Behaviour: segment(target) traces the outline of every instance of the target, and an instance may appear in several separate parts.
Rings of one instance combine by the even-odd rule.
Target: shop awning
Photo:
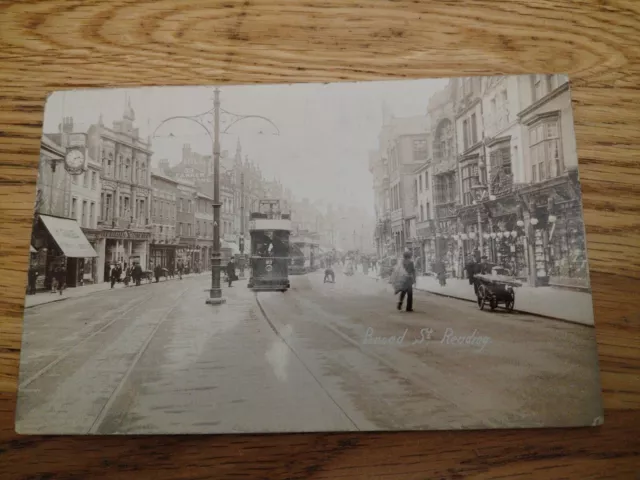
[[[98,256],[91,245],[75,220],[44,215],[40,215],[40,218],[55,241],[66,257],[77,258],[91,258]]]

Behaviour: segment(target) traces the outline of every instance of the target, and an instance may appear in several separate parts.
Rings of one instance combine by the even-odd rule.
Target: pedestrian
[[[232,285],[233,280],[236,280],[235,267],[235,265],[233,259],[231,258],[228,263],[226,267],[227,276],[228,282],[228,286],[231,287]]]
[[[331,283],[335,283],[335,274],[334,270],[330,267],[327,267],[325,270],[324,279],[324,283],[330,281]]]
[[[478,292],[478,285],[475,279],[475,275],[481,273],[480,268],[480,264],[476,261],[475,256],[472,254],[468,256],[467,261],[465,265],[465,272],[466,270],[468,280],[470,285],[473,285],[474,289],[474,292],[477,296]]]
[[[31,265],[29,269],[28,276],[28,289],[27,294],[30,295],[34,295],[36,292],[36,283],[38,275],[38,271],[34,265]]]
[[[181,259],[178,263],[177,268],[180,280],[181,278],[182,280],[183,269],[184,271],[184,265]]]
[[[437,277],[439,281],[440,286],[446,286],[446,269],[444,261],[440,258],[436,263],[435,268],[436,266],[436,271]]]
[[[111,288],[113,289],[115,284],[119,279],[120,275],[120,271],[119,266],[114,264],[115,265],[112,265],[110,281],[111,279]]]
[[[159,283],[159,280],[162,273],[162,269],[160,265],[156,265],[154,269],[154,274],[156,281],[156,283]]]
[[[465,265],[465,269],[470,286],[474,283],[474,276],[476,272],[476,263],[475,259],[472,254],[467,256],[467,261]]]
[[[66,283],[66,274],[67,276],[66,268],[64,263],[61,263],[56,269],[56,276],[57,288],[60,295],[62,295],[62,293],[65,287]]]
[[[416,282],[416,273],[415,266],[411,258],[412,256],[410,252],[405,252],[403,255],[403,260],[398,263],[397,269],[394,273],[395,277],[393,282],[396,293],[400,293],[397,309],[401,311],[405,296],[407,297],[406,310],[408,312],[413,312],[413,287]]]
[[[134,279],[135,283],[136,286],[140,286],[141,282],[142,274],[142,269],[139,263],[135,263],[135,264],[132,271],[132,278]]]
[[[478,269],[478,273],[483,274],[491,274],[492,269],[488,262],[487,256],[482,256],[481,258],[481,262]]]

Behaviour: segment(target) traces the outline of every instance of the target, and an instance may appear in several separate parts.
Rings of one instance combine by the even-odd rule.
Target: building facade
[[[135,113],[129,101],[121,119],[113,122],[112,129],[104,125],[101,116],[97,124],[91,126],[88,131],[88,148],[90,157],[97,159],[101,166],[102,177],[98,229],[98,247],[99,263],[102,276],[99,280],[108,281],[110,267],[115,263],[128,264],[139,263],[144,270],[149,266],[149,245],[151,237],[150,224],[150,210],[152,193],[150,160],[152,155],[149,138],[145,140],[140,137],[138,128],[134,127]]]
[[[588,272],[580,189],[577,171],[578,163],[568,78],[562,75],[527,75],[451,79],[446,88],[431,97],[427,110],[429,119],[432,149],[427,160],[414,171],[414,188],[417,193],[416,206],[417,235],[428,271],[431,259],[443,261],[449,276],[463,277],[467,258],[486,256],[489,262],[503,266],[531,285],[562,285],[588,289]],[[370,168],[374,177],[375,211],[381,210],[383,192],[384,162],[370,155]],[[399,178],[390,174],[391,220],[396,220],[398,203],[395,187]],[[381,240],[383,231],[379,217],[377,236]],[[397,161],[390,155],[390,172]],[[399,242],[403,248],[412,246]]]
[[[434,222],[434,199],[432,182],[433,176],[433,170],[432,159],[430,158],[415,171],[415,186],[417,193],[416,226],[416,232],[417,240],[414,249],[418,251],[414,253],[414,257],[420,258],[420,269],[423,273],[429,270],[436,260],[436,252]]]
[[[184,181],[177,181],[176,211],[176,231],[178,239],[177,260],[182,262],[189,272],[199,265],[200,261],[200,252],[197,247],[196,234],[195,211],[195,206],[197,198],[197,187],[192,183]]]
[[[455,229],[456,219],[456,212],[455,207],[459,200],[459,182],[457,161],[456,124],[456,103],[458,92],[459,79],[451,79],[443,90],[432,96],[427,107],[427,115],[430,119],[432,146],[432,181],[434,212],[434,221],[430,228],[422,231],[420,237],[435,246],[435,260],[443,262],[448,272],[455,275],[456,255],[455,246],[448,236]]]
[[[94,250],[99,251],[100,243],[100,232],[98,228],[98,224],[102,183],[101,178],[103,166],[89,155],[86,160],[86,168],[82,173],[71,177],[71,202],[70,217],[77,221]],[[99,257],[89,257],[76,264],[75,284],[82,285],[102,282],[103,272]]]
[[[66,286],[74,287],[95,281],[95,243],[89,243],[88,233],[95,228],[95,204],[98,192],[92,191],[90,180],[99,172],[99,167],[86,156],[86,135],[73,133],[73,118],[65,117],[60,125],[59,133],[42,135],[40,157],[30,252],[30,269],[34,269],[38,275],[35,289],[48,289],[52,287],[53,272],[59,266],[66,268]],[[80,150],[84,153],[85,162],[81,170],[70,173],[65,166],[64,157],[71,148]],[[92,203],[94,216],[90,217]],[[82,178],[87,178],[89,183],[85,184]]]
[[[195,212],[196,232],[196,246],[199,251],[200,263],[200,271],[211,269],[211,257],[213,249],[213,198],[199,191],[196,195],[196,208]]]
[[[178,238],[176,230],[177,216],[178,182],[159,171],[151,173],[152,198],[151,211],[151,230],[152,236],[150,242],[150,268],[157,266],[171,270],[176,267],[176,254],[178,246]]]

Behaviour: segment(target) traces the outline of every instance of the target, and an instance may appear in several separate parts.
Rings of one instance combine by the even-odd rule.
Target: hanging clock
[[[82,149],[73,148],[68,150],[65,159],[65,168],[70,174],[74,175],[78,175],[84,171],[85,161],[85,155]]]

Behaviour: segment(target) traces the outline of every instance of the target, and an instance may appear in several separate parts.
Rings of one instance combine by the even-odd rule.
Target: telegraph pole
[[[214,191],[213,210],[214,215],[213,232],[213,245],[211,262],[212,276],[212,281],[209,298],[206,300],[206,304],[219,305],[226,302],[222,295],[220,284],[221,263],[220,240],[220,178],[219,174],[220,166],[220,129],[219,125],[220,103],[219,90],[217,87],[214,92],[214,137],[213,141],[214,173],[213,184]]]

